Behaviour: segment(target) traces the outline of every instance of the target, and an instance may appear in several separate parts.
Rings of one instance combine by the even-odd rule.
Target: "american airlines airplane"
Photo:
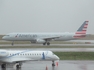
[[[51,51],[45,51],[39,50],[41,51],[37,50],[10,50],[0,49],[0,63],[2,70],[3,68],[6,69],[6,65],[11,64],[15,65],[17,69],[20,68],[21,68],[23,62],[30,61],[52,61],[52,66],[55,66],[55,61],[59,60],[59,57],[56,55]]]
[[[63,33],[10,33],[2,37],[3,40],[12,41],[13,41],[12,44],[13,46],[15,40],[16,41],[31,41],[31,43],[40,43],[44,45],[47,45],[45,44],[50,45],[50,41],[54,40],[55,41],[62,41],[73,40],[81,38],[83,38],[87,35],[89,34],[86,34],[87,29],[88,25],[88,21],[85,21],[79,28],[76,32],[72,33],[67,33],[69,32],[65,33],[67,32]]]

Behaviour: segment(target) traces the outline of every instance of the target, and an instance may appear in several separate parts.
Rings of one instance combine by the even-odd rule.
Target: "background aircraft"
[[[88,25],[88,21],[85,21],[79,28],[76,32],[72,33],[67,32],[63,33],[10,33],[6,35],[2,38],[3,40],[12,41],[13,41],[12,44],[13,46],[15,40],[16,41],[31,41],[31,43],[40,43],[44,45],[47,45],[45,44],[50,45],[50,41],[54,40],[55,41],[62,41],[73,40],[85,37],[85,36],[89,34],[86,34],[87,29]]]
[[[6,50],[2,49],[1,51],[0,49],[0,60],[1,68],[6,68],[6,64],[16,64],[16,68],[19,69],[17,68],[21,68],[22,63],[28,61],[40,61],[38,60],[43,61],[52,61],[52,66],[56,66],[55,65],[54,61],[59,60],[59,57],[56,55],[51,51],[41,51],[35,50],[37,51],[29,50]]]

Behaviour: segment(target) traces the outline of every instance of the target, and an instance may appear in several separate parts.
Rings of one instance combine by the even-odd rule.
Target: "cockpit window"
[[[53,52],[52,55],[55,55]]]
[[[5,35],[8,36],[10,35]]]

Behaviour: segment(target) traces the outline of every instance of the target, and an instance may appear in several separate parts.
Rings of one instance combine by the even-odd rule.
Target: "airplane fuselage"
[[[88,21],[85,21],[79,28],[76,32],[72,33],[67,32],[63,33],[11,33],[6,35],[1,39],[9,41],[31,41],[31,43],[42,43],[43,45],[47,45],[45,44],[50,45],[50,43],[48,42],[53,40],[56,41],[62,41],[73,40],[85,37],[86,35],[87,28],[88,24]],[[12,43],[13,46],[13,42]]]
[[[55,66],[55,61],[60,59],[59,58],[59,57],[52,52],[53,51],[41,50],[8,50],[0,49],[0,64],[2,69],[6,69],[6,65],[11,65],[9,64],[15,65],[17,70],[20,68],[20,70],[23,62],[32,61],[52,61],[52,66]]]
[[[74,33],[12,33],[14,34],[9,34],[3,37],[5,38],[2,39],[6,38],[6,40],[11,41],[35,41],[36,39],[40,39],[49,38],[49,41],[51,37],[52,40],[57,41],[62,41],[74,39],[76,38],[72,37],[76,34]],[[55,37],[57,38],[54,38]],[[53,38],[54,39],[52,39],[52,38]]]
[[[0,54],[0,62],[13,63],[18,62],[31,61],[39,61],[37,60],[44,61],[52,61],[57,60],[60,58],[52,52],[50,51],[43,51],[39,50],[41,51],[35,50],[37,51],[29,50],[21,50],[23,51],[19,50],[21,51],[17,50],[7,50],[9,51],[4,50],[2,51],[1,49]]]

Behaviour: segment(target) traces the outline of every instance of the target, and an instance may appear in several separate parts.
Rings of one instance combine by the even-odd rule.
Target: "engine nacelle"
[[[38,40],[37,38],[36,43],[45,43],[45,40],[39,39]]]
[[[9,53],[5,50],[0,50],[0,57],[4,57],[8,56]]]

